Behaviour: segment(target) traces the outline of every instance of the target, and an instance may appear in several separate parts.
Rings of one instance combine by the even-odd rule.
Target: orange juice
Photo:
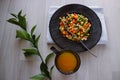
[[[64,52],[58,56],[57,60],[56,61],[57,68],[61,71],[66,73],[73,72],[77,65],[77,59],[75,55],[70,52],[66,52],[68,51]]]

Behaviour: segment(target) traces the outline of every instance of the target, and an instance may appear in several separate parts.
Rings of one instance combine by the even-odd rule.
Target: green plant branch
[[[37,47],[38,56],[39,55],[41,60],[42,60],[43,63],[44,61]]]
[[[52,71],[54,67],[54,64],[50,69],[49,71],[48,66],[49,65],[47,65],[49,60],[53,54],[53,53],[48,54],[46,58],[45,57],[45,61],[44,61],[38,48],[38,44],[40,37],[40,35],[36,36],[34,33],[35,29],[36,29],[36,25],[32,27],[31,32],[30,30],[30,34],[27,30],[27,25],[26,16],[24,15],[22,15],[22,10],[17,14],[12,13],[10,14],[14,17],[7,20],[7,21],[12,24],[16,25],[22,28],[22,30],[16,30],[16,38],[18,38],[26,40],[30,42],[33,46],[32,48],[27,49],[23,49],[24,53],[25,56],[28,57],[26,56],[38,55],[40,58],[42,62],[40,65],[41,74],[36,75],[30,78],[30,79],[35,80],[42,80],[46,78],[49,78],[51,80],[52,78],[51,77]]]

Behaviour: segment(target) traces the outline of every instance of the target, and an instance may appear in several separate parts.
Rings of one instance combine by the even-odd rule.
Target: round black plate
[[[80,43],[73,41],[70,40],[62,36],[61,32],[60,34],[59,25],[59,21],[60,23],[59,17],[65,16],[67,12],[68,13],[75,13],[73,12],[80,14],[81,14],[88,18],[91,24],[90,35],[86,41],[83,41],[86,46],[90,49],[94,47],[98,42],[100,39],[102,31],[101,23],[100,20],[94,11],[87,7],[83,5],[77,4],[68,4],[70,5],[66,5],[60,8],[52,15],[49,25],[49,29],[51,36],[53,40],[60,48],[70,50],[74,50],[72,51],[79,52],[86,51],[86,50]]]

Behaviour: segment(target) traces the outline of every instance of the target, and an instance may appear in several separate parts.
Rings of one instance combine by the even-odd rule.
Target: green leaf
[[[38,53],[36,49],[24,49],[22,50],[26,52],[23,54],[27,57],[28,56],[34,55],[38,55]]]
[[[47,65],[43,62],[42,62],[40,66],[40,68],[41,72],[45,72],[43,73],[47,76],[46,77],[50,78],[50,77]]]
[[[45,72],[46,70],[47,72],[48,68],[47,66],[43,61],[40,66],[41,71]]]
[[[17,15],[13,13],[11,13],[12,16],[16,18],[17,18]]]
[[[49,75],[52,76],[52,70],[53,72],[54,65],[50,68],[50,72]]]
[[[36,75],[32,77],[29,78],[32,80],[42,80],[46,78],[46,76],[42,74],[37,74],[39,75]]]
[[[32,35],[32,38],[35,44],[35,41],[36,35]]]
[[[8,22],[16,25],[19,26],[19,22],[16,22],[18,21],[14,18],[11,18],[7,20]]]
[[[36,27],[36,25],[32,27],[34,28],[31,29],[31,36],[32,36],[34,31]]]
[[[50,55],[49,53],[45,59],[45,63],[48,64],[48,62],[50,59],[54,54],[55,53],[50,53]]]
[[[16,30],[16,38],[19,38],[31,41],[30,35],[25,31],[23,30]]]
[[[38,41],[39,43],[40,34],[35,40],[35,46],[38,47]]]
[[[22,10],[20,10],[18,14],[18,18],[21,16]]]
[[[17,14],[19,15],[17,15],[13,13],[10,14],[14,17],[16,18],[12,18],[6,21],[8,21],[8,22],[19,26],[26,31],[27,24],[26,19],[24,14],[24,16],[20,15],[22,14],[22,10]]]
[[[20,15],[18,18],[19,20],[20,27],[24,29],[25,31],[27,26],[26,18],[25,17]]]
[[[26,14],[24,14],[23,17],[26,17]]]
[[[27,24],[25,16],[20,15],[22,14],[22,9],[18,14],[17,16],[19,24],[20,27],[26,31]]]

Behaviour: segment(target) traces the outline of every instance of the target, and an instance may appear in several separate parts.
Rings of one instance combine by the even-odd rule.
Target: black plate
[[[62,36],[61,32],[60,34],[59,25],[59,21],[60,23],[59,17],[65,16],[67,12],[68,13],[75,13],[73,12],[80,14],[81,14],[88,18],[91,24],[90,35],[86,41],[83,41],[89,49],[93,48],[98,42],[100,39],[102,31],[101,23],[100,20],[94,11],[87,7],[83,5],[77,4],[68,4],[70,5],[66,5],[60,8],[52,15],[49,25],[49,29],[51,36],[53,40],[59,47],[63,49],[72,50],[76,52],[80,52],[85,51],[87,50],[79,43],[74,41],[72,41]]]

